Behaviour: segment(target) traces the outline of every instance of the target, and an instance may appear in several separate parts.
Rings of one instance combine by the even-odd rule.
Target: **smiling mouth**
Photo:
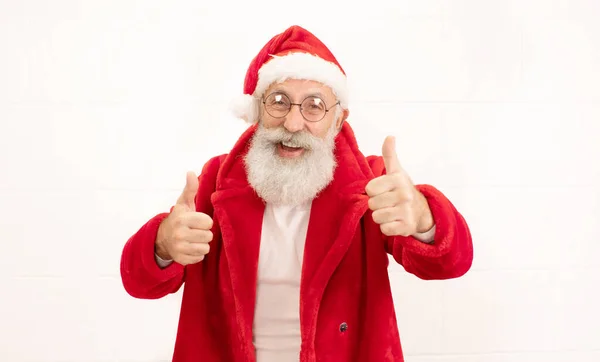
[[[296,151],[304,148],[302,147],[298,147],[291,143],[286,141],[284,141],[280,142],[280,144],[283,149],[290,151]]]
[[[297,147],[288,142],[284,141],[277,144],[277,150],[280,157],[289,158],[295,158],[299,157],[304,153],[305,149],[305,148],[301,147]]]

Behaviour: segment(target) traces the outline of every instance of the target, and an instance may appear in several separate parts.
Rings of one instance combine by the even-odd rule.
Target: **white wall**
[[[252,57],[270,37],[294,23],[308,27],[328,44],[350,76],[353,97],[350,120],[365,154],[379,153],[385,135],[397,135],[399,156],[416,183],[431,183],[447,194],[467,218],[474,236],[475,258],[471,273],[458,280],[427,283],[405,273],[399,266],[391,267],[403,343],[407,362],[600,362],[600,269],[597,262],[600,251],[600,73],[600,2],[593,0],[532,1],[468,0],[395,1],[395,7],[371,1],[349,9],[346,1],[330,4],[259,2],[244,10],[233,4],[204,6],[201,1],[0,1],[0,6],[0,291],[0,360],[5,361],[169,361],[172,351],[181,295],[154,301],[134,300],[123,291],[119,275],[120,252],[127,238],[150,216],[169,208],[181,190],[187,169],[198,171],[209,156],[226,152],[246,126],[227,112],[228,101],[240,92],[245,71]]]

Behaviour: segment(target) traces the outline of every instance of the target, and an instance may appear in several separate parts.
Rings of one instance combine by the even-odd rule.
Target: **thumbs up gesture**
[[[428,231],[433,227],[433,218],[426,199],[414,186],[410,178],[400,165],[395,149],[395,139],[390,136],[385,139],[382,148],[382,154],[386,170],[386,174],[371,180],[366,187],[366,191],[369,198],[369,208],[373,211],[372,216],[374,221],[379,224],[382,232],[388,236],[407,236]]]
[[[196,211],[195,202],[195,198],[199,185],[198,178],[192,171],[187,174],[186,185],[168,217],[164,219],[159,228],[155,244],[155,248],[157,255],[163,259],[175,261],[182,265],[194,264],[203,260],[205,255],[209,252],[209,243],[214,236],[210,230],[213,225],[213,221],[211,217],[205,214]]]

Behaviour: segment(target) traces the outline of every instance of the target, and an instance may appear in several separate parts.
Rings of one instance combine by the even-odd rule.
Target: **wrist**
[[[435,225],[433,216],[430,209],[426,199],[422,194],[421,196],[424,204],[423,207],[423,211],[417,225],[417,233],[425,233],[431,230]]]
[[[161,223],[158,230],[156,239],[154,245],[154,251],[156,255],[160,258],[164,260],[171,260],[171,257],[165,246],[166,238],[165,240],[164,233],[164,225]]]
[[[166,261],[171,260],[171,256],[170,255],[166,250],[165,248],[161,246],[161,244],[157,242],[156,244],[155,242],[155,254],[161,259]]]
[[[417,229],[417,233],[421,234],[430,231],[434,226],[433,218],[432,218],[430,214],[429,218],[427,218],[423,221],[419,223],[419,225]]]

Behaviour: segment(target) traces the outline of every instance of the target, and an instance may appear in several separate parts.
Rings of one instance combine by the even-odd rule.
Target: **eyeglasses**
[[[329,108],[327,108],[325,103],[321,98],[314,96],[310,96],[304,99],[300,104],[292,103],[288,96],[282,93],[276,92],[267,96],[262,102],[267,113],[274,118],[284,118],[290,111],[292,106],[296,105],[300,107],[300,111],[305,120],[312,122],[317,122],[322,120],[331,109],[340,103],[339,101]]]

